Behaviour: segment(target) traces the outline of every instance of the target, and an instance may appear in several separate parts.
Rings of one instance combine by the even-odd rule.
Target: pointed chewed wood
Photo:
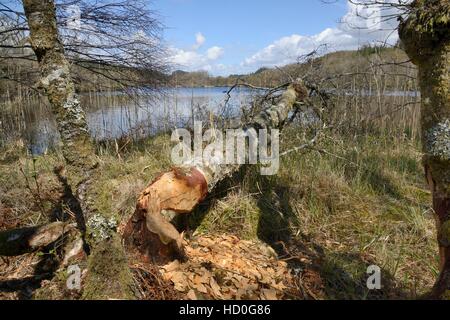
[[[180,214],[190,213],[205,197],[207,193],[207,184],[204,176],[197,168],[190,168],[189,170],[178,168],[174,168],[169,172],[162,174],[149,185],[139,197],[134,217],[129,222],[125,229],[124,235],[127,246],[132,246],[138,249],[139,253],[144,255],[148,261],[152,257],[169,257],[172,255],[183,255],[182,242],[181,236],[174,226],[162,215],[162,210],[171,211]]]

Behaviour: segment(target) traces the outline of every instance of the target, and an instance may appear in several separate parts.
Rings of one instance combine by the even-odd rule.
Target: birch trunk
[[[400,24],[399,33],[407,53],[419,70],[419,79],[421,91],[421,123],[423,151],[424,155],[423,160],[427,181],[432,192],[438,235],[438,240],[441,262],[441,272],[433,293],[434,297],[450,299],[450,91],[450,4],[447,0],[429,1],[421,0],[413,2],[412,7],[413,11],[407,19]]]
[[[59,38],[56,21],[55,5],[53,0],[24,0],[23,4],[30,31],[30,42],[39,64],[41,75],[41,85],[45,91],[56,119],[59,133],[62,141],[62,149],[66,164],[68,182],[74,190],[82,212],[87,220],[87,231],[91,254],[88,263],[88,274],[86,287],[84,291],[85,298],[94,299],[120,299],[132,297],[132,279],[120,240],[115,230],[115,223],[113,217],[110,213],[98,212],[90,200],[90,184],[98,173],[93,143],[90,139],[85,113],[81,107],[70,72],[70,66],[64,54],[64,48]]]

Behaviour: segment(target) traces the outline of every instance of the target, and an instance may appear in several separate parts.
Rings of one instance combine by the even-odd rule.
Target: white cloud
[[[171,54],[168,59],[170,63],[174,64],[178,68],[188,71],[195,71],[199,70],[208,71],[213,71],[216,69],[221,69],[224,67],[213,63],[222,57],[224,53],[224,49],[218,46],[211,47],[204,52],[200,52],[199,50],[203,45],[206,41],[206,38],[200,33],[195,34],[196,42],[191,49],[186,49],[188,50],[173,47],[169,49]]]
[[[326,52],[341,50],[352,50],[356,49],[362,45],[370,43],[385,42],[389,44],[394,44],[398,39],[398,34],[395,30],[398,24],[397,19],[385,19],[386,15],[398,13],[395,9],[388,9],[377,6],[362,6],[348,2],[346,15],[343,17],[341,22],[334,28],[328,28],[317,34],[312,36],[304,36],[297,34],[290,35],[277,40],[271,44],[247,58],[241,63],[241,66],[255,69],[264,66],[279,66],[294,62],[298,57],[313,51],[321,46],[326,46]]]
[[[196,42],[194,46],[193,47],[194,50],[197,50],[205,43],[206,39],[202,33],[200,32],[195,35],[196,39]]]
[[[224,52],[223,48],[216,46],[209,48],[206,53],[207,58],[210,60],[216,60],[220,58],[223,54]]]
[[[170,60],[174,63],[178,65],[184,66],[188,66],[190,64],[199,60],[201,60],[201,55],[194,51],[185,51],[181,49],[173,48],[171,50],[173,54],[170,58]]]

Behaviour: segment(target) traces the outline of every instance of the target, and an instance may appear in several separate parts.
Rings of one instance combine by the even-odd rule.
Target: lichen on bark
[[[427,154],[440,159],[444,161],[450,159],[450,120],[446,118],[446,120],[437,124],[433,127],[427,131],[425,139],[426,143],[425,144]]]

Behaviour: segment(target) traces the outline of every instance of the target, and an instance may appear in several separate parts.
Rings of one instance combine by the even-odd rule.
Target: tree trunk
[[[41,73],[41,85],[45,90],[57,122],[58,128],[62,142],[62,150],[67,166],[67,179],[80,205],[81,213],[87,221],[87,241],[91,247],[91,252],[88,265],[87,288],[102,288],[102,290],[85,290],[84,294],[86,298],[95,299],[117,299],[132,298],[132,279],[127,264],[124,251],[119,238],[115,231],[116,223],[113,214],[100,212],[93,206],[90,197],[89,187],[98,172],[93,145],[89,135],[85,114],[75,91],[74,83],[71,77],[69,64],[64,54],[64,49],[58,35],[54,0],[24,0],[23,4],[30,31],[30,40],[32,48],[36,55]]]
[[[421,91],[421,123],[423,151],[424,155],[423,161],[427,181],[433,194],[433,205],[436,217],[441,265],[441,272],[433,291],[433,297],[450,299],[450,91],[450,4],[447,0],[429,1],[421,0],[415,1],[411,4],[412,11],[406,21],[401,21],[399,33],[407,53],[419,70],[419,79]]]
[[[190,213],[219,182],[230,176],[239,169],[241,165],[221,165],[213,162],[209,163],[194,158],[181,166],[159,176],[143,192],[139,198],[135,212],[125,228],[123,236],[128,249],[137,251],[144,261],[150,261],[158,263],[165,263],[175,258],[184,258],[181,235],[169,221],[162,215],[167,212],[178,214]],[[245,126],[246,131],[262,129],[281,129],[286,121],[296,102],[304,100],[307,96],[308,92],[304,85],[299,82],[289,86],[277,104],[260,113],[253,122]]]

